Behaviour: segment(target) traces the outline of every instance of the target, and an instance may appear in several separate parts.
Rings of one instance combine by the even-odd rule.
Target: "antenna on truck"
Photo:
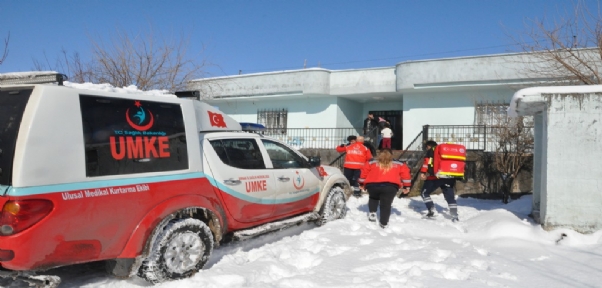
[[[52,71],[35,71],[31,72],[17,72],[0,74],[0,85],[7,85],[30,84],[35,84],[56,83],[60,86],[62,86],[64,81],[68,80],[68,77],[64,74],[59,73]]]

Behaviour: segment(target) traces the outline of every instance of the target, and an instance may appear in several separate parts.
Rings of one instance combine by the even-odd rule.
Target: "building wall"
[[[421,132],[423,125],[473,125],[475,117],[475,103],[480,102],[498,102],[509,103],[514,92],[511,88],[497,87],[486,89],[487,88],[478,89],[432,89],[428,91],[407,92],[403,94],[403,130],[404,136],[403,147],[407,147],[417,134]]]
[[[377,68],[357,70],[339,71],[332,71],[330,83],[331,84],[330,91],[331,95],[365,94],[375,93],[392,92],[396,92],[396,80],[395,69],[392,67],[387,67],[383,68]]]
[[[547,175],[545,191],[542,195],[542,216],[544,227],[551,228],[568,226],[583,232],[591,232],[602,229],[602,195],[600,191],[602,184],[602,166],[599,162],[602,157],[602,105],[602,93],[576,94],[555,94],[544,96],[548,99],[547,121],[546,125],[547,135],[543,145],[547,145],[547,152],[544,171]]]
[[[316,68],[201,79],[189,82],[188,89],[200,91],[208,103],[218,107],[240,121],[256,121],[256,111],[259,107],[290,108],[288,127],[333,128],[361,127],[368,111],[380,111],[403,110],[403,148],[421,131],[423,125],[474,125],[474,106],[476,101],[496,101],[509,102],[514,91],[541,80],[521,75],[529,54],[503,54],[479,56],[404,62],[391,67],[345,70],[331,70]],[[242,107],[241,105],[254,105],[258,107]],[[298,109],[308,109],[306,114]]]
[[[338,122],[339,109],[337,103],[337,98],[333,96],[324,96],[322,97],[314,96],[312,97],[296,97],[293,99],[284,99],[280,98],[268,100],[261,100],[253,101],[237,99],[231,99],[227,101],[216,101],[208,100],[207,103],[216,107],[236,120],[240,122],[257,122],[257,111],[265,109],[288,109],[287,124],[287,128],[333,128]]]
[[[352,127],[358,129],[362,129],[362,110],[363,104],[355,101],[343,98],[337,98],[337,102],[338,106],[337,113],[336,127],[341,128],[348,128]]]
[[[485,85],[518,85],[523,84],[527,81],[539,80],[541,79],[525,79],[529,76],[520,72],[525,70],[525,63],[533,62],[533,60],[528,60],[528,54],[502,54],[498,55],[489,55],[469,57],[426,60],[405,62],[398,64],[396,68],[397,80],[397,91],[402,91],[415,89],[457,87],[473,87]]]

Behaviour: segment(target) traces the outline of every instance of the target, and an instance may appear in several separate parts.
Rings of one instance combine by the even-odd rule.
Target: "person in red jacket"
[[[373,159],[366,163],[361,170],[361,174],[359,179],[359,183],[365,186],[369,194],[369,200],[368,204],[369,212],[368,217],[370,221],[376,221],[376,212],[379,205],[380,207],[380,226],[386,229],[391,213],[391,206],[394,198],[400,188],[403,187],[403,193],[407,195],[410,191],[411,181],[410,169],[404,163],[393,160],[392,150],[388,149],[383,149],[379,154],[377,160]]]
[[[347,138],[349,143],[347,145],[343,144],[335,148],[338,153],[346,152],[344,163],[344,175],[348,180],[350,184],[353,188],[354,196],[361,197],[361,192],[359,185],[357,181],[360,175],[360,171],[363,166],[368,160],[372,158],[372,155],[369,149],[360,142],[356,141],[357,137],[352,135]]]
[[[435,141],[430,140],[425,143],[427,151],[423,165],[420,171],[420,178],[425,181],[421,192],[421,196],[425,204],[428,211],[426,215],[428,217],[433,217],[435,214],[434,204],[430,196],[437,188],[441,188],[445,199],[448,204],[449,211],[452,218],[452,222],[456,222],[459,221],[457,209],[457,204],[454,193],[454,188],[456,180],[452,178],[439,178],[435,176],[434,167],[435,156],[437,144]]]

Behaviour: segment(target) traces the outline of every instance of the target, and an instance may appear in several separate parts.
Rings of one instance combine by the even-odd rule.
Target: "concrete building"
[[[521,88],[538,83],[541,79],[526,78],[523,73],[526,54],[501,54],[482,56],[403,62],[391,67],[348,70],[330,70],[317,68],[200,79],[189,82],[189,90],[200,90],[207,102],[242,122],[258,122],[260,111],[287,111],[286,128],[354,128],[360,132],[368,112],[372,112],[389,120],[396,135],[393,139],[393,148],[402,149],[421,131],[423,125],[479,125],[478,106],[493,103],[508,105],[514,92]]]
[[[602,186],[602,166],[599,162],[602,158],[602,96],[602,84],[593,86],[537,87],[520,90],[514,95],[508,114],[525,116],[534,114],[535,136],[533,179],[533,216],[547,229],[562,227],[568,227],[580,232],[590,233],[602,229],[602,195],[599,190]]]

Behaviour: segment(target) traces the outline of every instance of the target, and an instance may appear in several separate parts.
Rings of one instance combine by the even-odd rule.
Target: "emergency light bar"
[[[64,74],[59,73],[55,72],[49,72],[40,71],[36,72],[19,72],[0,74],[0,85],[7,85],[30,84],[37,84],[52,83],[57,82],[61,86],[63,85],[63,81],[68,80],[68,77]]]
[[[238,124],[240,124],[243,131],[263,131],[266,129],[264,125],[256,123],[248,123],[242,122]]]

